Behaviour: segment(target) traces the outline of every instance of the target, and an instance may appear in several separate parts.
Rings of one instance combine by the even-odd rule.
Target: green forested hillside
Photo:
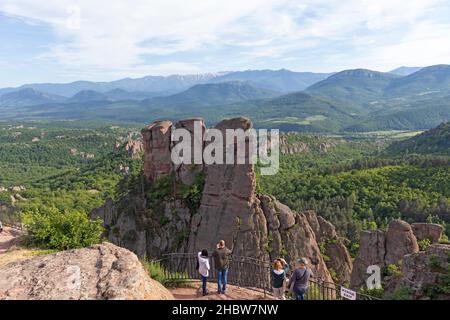
[[[320,148],[309,148],[311,152],[282,156],[280,172],[274,176],[259,176],[259,187],[261,192],[272,194],[288,205],[297,210],[313,209],[337,226],[338,231],[352,241],[357,241],[360,229],[383,228],[393,219],[401,218],[411,222],[418,221],[431,221],[450,224],[450,157],[435,158],[426,156],[397,159],[385,156],[379,139],[366,138],[362,140],[332,143],[327,152],[320,151]],[[299,140],[313,145],[324,143],[319,139],[313,140],[299,136]],[[384,144],[390,144],[385,139]],[[450,227],[447,232],[450,236]]]
[[[355,107],[359,107],[359,112],[366,113],[378,106],[372,102],[379,100],[383,96],[385,88],[389,85],[392,80],[399,76],[393,74],[377,72],[363,69],[357,69],[340,72],[306,89],[308,93],[324,97],[331,101],[339,102]]]
[[[442,93],[446,94],[450,93],[450,65],[437,65],[423,68],[416,72],[401,78],[396,79],[390,83],[390,84],[386,89],[386,94],[391,96],[420,95],[431,93]]]
[[[397,142],[391,145],[387,150],[390,154],[397,155],[411,154],[415,153],[420,154],[438,154],[450,156],[450,122],[443,123],[437,127],[429,130],[421,134],[406,140]]]

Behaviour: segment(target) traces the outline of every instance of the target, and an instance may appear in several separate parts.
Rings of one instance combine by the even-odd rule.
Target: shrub
[[[402,275],[400,270],[399,269],[397,265],[393,264],[387,264],[383,269],[383,275],[386,276],[390,276],[399,277]]]
[[[196,212],[200,206],[204,185],[205,181],[205,177],[203,173],[199,173],[195,178],[194,182],[191,186],[182,185],[181,190],[181,195],[183,199],[186,203],[189,208],[192,212]]]
[[[167,280],[167,277],[166,272],[159,262],[157,262],[149,261],[145,256],[142,262],[142,263],[144,267],[148,272],[151,278],[159,282],[164,285]]]
[[[449,297],[450,295],[450,266],[449,266],[446,273],[440,276],[439,275],[439,279],[436,284],[429,284],[425,285],[423,290],[425,295],[432,299],[438,299],[441,295],[444,296]]]
[[[438,255],[434,254],[430,256],[429,261],[429,267],[433,269],[441,269],[442,267],[441,262]]]
[[[393,292],[390,298],[393,300],[411,300],[411,295],[412,293],[410,288],[399,288]]]
[[[431,244],[431,241],[428,239],[422,239],[424,240],[419,240],[418,243],[419,248],[421,251],[425,251]]]
[[[364,289],[362,288],[357,292],[364,295],[368,295],[373,297],[382,299],[384,296],[384,289],[382,288]],[[364,297],[360,297],[363,299],[364,299]]]
[[[157,281],[166,287],[173,286],[189,286],[189,281],[188,277],[186,273],[180,272],[170,273],[163,267],[159,261],[151,261],[145,256],[141,262],[144,267],[147,271],[152,279]]]
[[[86,213],[79,211],[68,211],[62,212],[55,208],[43,208],[23,213],[24,221],[27,231],[27,243],[49,249],[63,250],[86,247],[98,243],[102,242],[103,222],[99,219],[93,221],[89,219]]]

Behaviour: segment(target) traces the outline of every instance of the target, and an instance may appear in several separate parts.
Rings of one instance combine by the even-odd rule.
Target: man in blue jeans
[[[215,251],[213,253],[214,263],[217,270],[218,278],[218,294],[225,294],[226,292],[227,279],[230,257],[232,251],[225,247],[225,240],[220,240]]]
[[[312,275],[311,269],[307,267],[308,263],[307,258],[301,258],[297,260],[298,266],[293,273],[289,281],[289,285],[292,291],[295,295],[297,300],[304,300],[305,293],[307,292],[309,285],[309,280]]]

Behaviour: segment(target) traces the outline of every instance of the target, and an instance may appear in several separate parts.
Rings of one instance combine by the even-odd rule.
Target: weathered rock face
[[[386,249],[385,264],[397,264],[402,259],[404,255],[418,252],[419,249],[416,238],[412,230],[411,226],[407,223],[403,221],[399,220],[393,220],[389,225],[388,230],[386,236]]]
[[[190,118],[192,119],[181,120],[176,123],[175,127],[178,129],[182,128],[187,130],[190,134],[192,138],[191,143],[191,164],[174,165],[174,171],[176,172],[177,178],[181,180],[184,184],[188,185],[192,184],[199,173],[204,170],[203,164],[196,164],[197,160],[203,160],[202,154],[204,147],[203,139],[206,128],[203,119],[199,118]]]
[[[450,249],[450,245],[439,244],[435,244],[428,247],[426,251],[405,255],[403,259],[401,277],[394,279],[386,285],[386,293],[389,295],[400,289],[409,291],[409,299],[450,299],[450,294],[445,294],[441,292],[432,293],[436,290],[430,290],[427,292],[426,288],[431,286],[444,285],[444,277],[448,275]]]
[[[170,174],[172,170],[171,161],[171,131],[172,123],[169,121],[158,121],[146,127],[142,131],[144,150],[144,174],[152,183],[160,177]]]
[[[385,236],[384,231],[378,230],[376,231],[362,231],[360,235],[360,245],[358,255],[354,262],[351,277],[350,287],[355,288],[359,288],[365,285],[368,277],[367,271],[367,267],[371,265],[379,265],[380,267],[384,266],[384,261],[386,252],[385,249]]]
[[[427,239],[431,241],[431,243],[438,243],[441,238],[444,230],[443,226],[438,224],[424,223],[414,223],[411,225],[415,236],[416,236],[417,240],[422,240]]]
[[[353,267],[353,263],[350,255],[342,239],[337,234],[334,226],[322,217],[317,215],[314,211],[306,211],[305,214],[310,225],[315,234],[317,241],[323,248],[326,259],[326,264],[330,272],[335,275],[335,282],[342,284],[348,284],[350,281],[350,277]]]
[[[367,273],[367,267],[371,265],[377,265],[382,268],[390,264],[401,265],[405,256],[419,252],[417,241],[411,226],[406,222],[399,220],[394,220],[389,225],[386,233],[380,230],[374,231],[362,231],[360,238],[360,246],[358,256],[354,262],[353,271],[351,277],[351,287],[356,288],[364,286],[369,275]]]
[[[39,256],[32,259],[6,265],[0,269],[0,299],[40,300],[119,299],[173,299],[172,294],[160,284],[150,278],[136,256],[132,252],[109,243],[105,243],[82,249],[65,251],[54,254]],[[79,274],[80,283],[76,280]]]
[[[189,247],[192,252],[202,248],[214,249],[217,241],[223,239],[236,255],[250,256],[261,259],[268,259],[268,254],[265,246],[267,242],[267,226],[265,218],[255,194],[256,186],[256,180],[253,165],[247,164],[212,164],[205,167],[206,179],[200,207],[192,219],[191,232]],[[223,132],[225,138],[225,129],[241,129],[246,130],[251,127],[251,121],[243,118],[222,121],[215,127]],[[227,146],[233,148],[234,141],[225,141],[224,148],[224,157]]]
[[[139,157],[139,155],[143,150],[143,146],[142,141],[136,140],[129,140],[125,145],[125,149],[129,157],[131,157],[135,159]]]
[[[311,263],[312,269],[317,276],[328,282],[333,282],[333,280],[319,248],[313,228],[311,227],[305,214],[292,212],[289,207],[278,202],[274,197],[263,195],[259,197],[262,211],[267,222],[268,239],[267,246],[271,260],[281,256],[286,256],[286,260],[292,264],[290,265],[295,265],[295,259],[302,257],[307,257]]]

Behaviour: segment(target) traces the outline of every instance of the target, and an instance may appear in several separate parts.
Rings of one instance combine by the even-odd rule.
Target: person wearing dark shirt
[[[213,255],[216,271],[217,269],[218,283],[218,294],[225,294],[226,292],[227,279],[230,260],[231,251],[225,245],[225,240],[220,240],[215,251],[214,250]]]
[[[309,285],[309,280],[313,275],[311,269],[307,267],[308,263],[307,258],[301,258],[297,261],[299,266],[294,271],[289,281],[289,285],[291,290],[295,295],[297,300],[304,300],[304,297],[308,289]]]
[[[271,271],[272,281],[272,285],[273,293],[275,298],[281,300],[285,300],[285,294],[284,296],[286,279],[287,277],[288,267],[287,263],[284,262],[284,267],[282,259],[276,259],[274,263],[272,273]]]

